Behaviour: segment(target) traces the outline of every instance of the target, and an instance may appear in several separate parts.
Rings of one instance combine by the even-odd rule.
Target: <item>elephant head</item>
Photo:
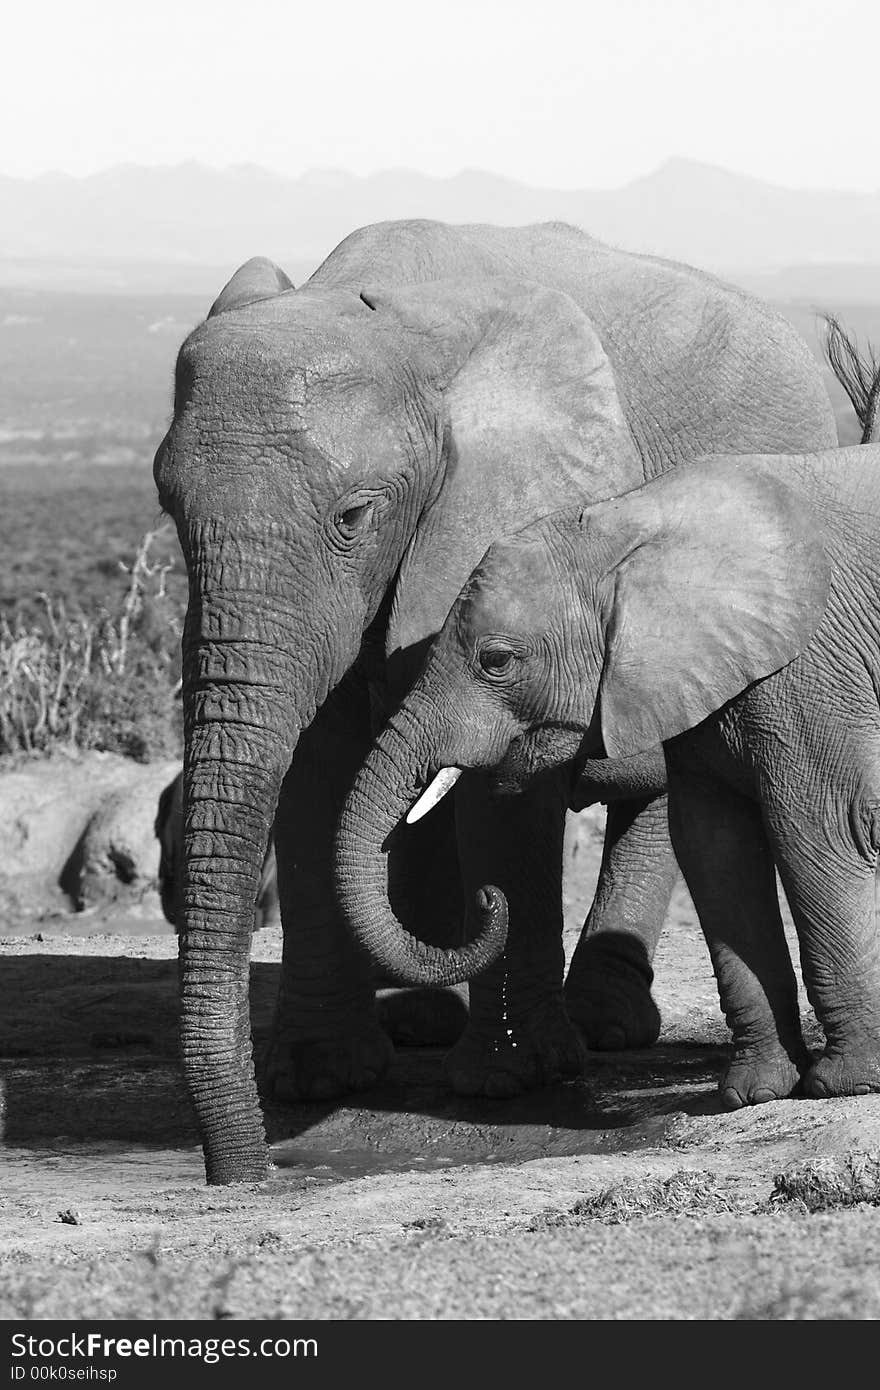
[[[266,1173],[267,1158],[254,1082],[248,1011],[248,956],[256,893],[280,788],[303,728],[358,656],[366,631],[380,613],[390,671],[401,694],[462,584],[492,538],[576,495],[595,496],[633,484],[643,476],[604,352],[587,318],[566,294],[509,278],[431,282],[382,293],[327,286],[294,290],[272,263],[255,260],[238,272],[178,355],[173,422],[156,455],[154,472],[162,505],[175,519],[190,578],[184,638],[184,860],[181,884],[181,1038],[185,1072],[204,1142],[208,1181],[255,1180]],[[498,950],[503,933],[495,899],[480,899],[483,933],[467,968]]]
[[[640,756],[696,725],[746,688],[792,661],[813,636],[824,611],[829,581],[819,522],[806,501],[783,479],[786,460],[721,458],[683,467],[616,499],[579,509],[565,509],[490,547],[456,601],[415,685],[380,735],[351,791],[340,822],[338,841],[339,892],[353,930],[373,958],[402,977],[430,983],[427,970],[412,971],[413,947],[388,910],[382,849],[403,815],[415,820],[449,790],[463,770],[492,768],[495,792],[515,792],[533,777],[571,762],[575,780],[583,759],[621,759],[639,765]],[[412,807],[418,785],[430,784]]]

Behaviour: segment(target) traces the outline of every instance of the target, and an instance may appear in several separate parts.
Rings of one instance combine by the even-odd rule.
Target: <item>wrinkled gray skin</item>
[[[880,823],[880,446],[870,445],[815,455],[712,459],[680,469],[610,502],[559,513],[490,548],[453,608],[416,684],[380,736],[350,795],[340,826],[340,877],[344,904],[364,946],[388,968],[406,957],[411,945],[369,894],[377,828],[363,808],[382,799],[389,823],[398,817],[416,778],[441,767],[492,768],[496,792],[513,792],[566,769],[575,806],[582,802],[577,770],[584,756],[631,757],[662,742],[669,774],[669,820],[673,844],[710,948],[722,1005],[733,1033],[733,1058],[720,1084],[728,1108],[786,1097],[798,1086],[815,1097],[880,1091],[880,940],[875,923],[874,890]],[[805,985],[828,1041],[824,1054],[811,1058],[801,1036],[796,985],[779,912],[774,867],[778,869],[797,929]]]
[[[276,1096],[328,1096],[369,1085],[387,1066],[392,1046],[376,1015],[371,980],[333,898],[333,835],[339,812],[376,730],[410,685],[427,645],[488,542],[563,504],[611,495],[707,450],[785,450],[832,445],[837,435],[820,373],[796,333],[762,304],[691,269],[616,252],[561,224],[514,229],[403,222],[365,228],[348,237],[298,292],[269,262],[250,262],[235,276],[178,356],[174,420],[154,463],[160,500],[176,521],[191,581],[184,642],[185,840],[181,949],[183,1059],[212,1182],[259,1179],[268,1167],[254,1080],[246,998],[254,901],[273,815],[285,940],[280,998],[266,1081]],[[489,808],[484,778],[474,774],[422,835],[414,830],[389,860],[392,902],[425,939],[444,944],[468,937],[485,928],[483,961],[498,926],[496,900],[474,896],[482,883],[502,884],[510,903],[512,952],[471,984],[469,1021],[447,1064],[458,1091],[504,1094],[580,1068],[581,1046],[562,1005],[561,878],[564,789],[553,777],[508,806]],[[611,808],[602,880],[566,986],[569,1010],[594,1044],[647,1044],[657,1035],[649,964],[675,875],[658,785],[650,776],[637,780],[641,799]],[[618,784],[599,782],[591,794],[614,798]]]
[[[154,832],[160,844],[158,883],[163,914],[168,922],[179,930],[180,898],[184,845],[183,800],[183,774],[182,770],[162,791],[158,801]],[[277,883],[277,863],[274,845],[274,835],[270,834],[256,896],[254,915],[254,931],[280,923],[280,907]],[[475,957],[473,951],[456,972],[464,978],[482,968],[482,955],[496,959],[503,949],[506,936],[506,913],[493,915],[487,942]],[[377,987],[389,983],[388,979],[380,974],[374,977]]]
[[[158,875],[159,892],[164,916],[171,925],[177,927],[178,910],[183,854],[183,775],[182,770],[162,791],[158,800],[154,831],[160,846],[160,855]],[[254,918],[254,930],[277,923],[280,918],[274,845],[271,836],[264,858],[256,900]]]

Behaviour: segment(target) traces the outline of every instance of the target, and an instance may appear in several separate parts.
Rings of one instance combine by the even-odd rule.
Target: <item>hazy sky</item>
[[[140,0],[58,0],[21,0],[5,7],[0,64],[0,172],[24,176],[55,169],[82,175],[118,162],[164,163],[193,158],[219,165],[248,161],[296,175],[314,167],[340,167],[362,174],[399,165],[443,176],[465,167],[481,167],[546,187],[616,186],[680,154],[791,186],[880,189],[876,60],[880,45],[880,4],[875,0],[533,0],[299,0]]]

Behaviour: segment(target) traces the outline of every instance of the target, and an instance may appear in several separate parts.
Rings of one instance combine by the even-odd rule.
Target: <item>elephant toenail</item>
[[[733,1111],[743,1107],[745,1103],[740,1092],[733,1087],[729,1086],[723,1088],[721,1094],[721,1099],[723,1107],[729,1111]]]
[[[763,1087],[753,1089],[750,1098],[751,1104],[762,1104],[778,1100],[779,1098],[778,1094],[770,1088]]]

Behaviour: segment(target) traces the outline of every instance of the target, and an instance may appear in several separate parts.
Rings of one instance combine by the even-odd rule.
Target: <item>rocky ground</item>
[[[158,853],[151,831],[156,797],[176,769],[171,764],[144,768],[94,755],[90,759],[27,763],[0,778],[0,820],[7,854],[0,875],[0,1067],[3,1167],[0,1195],[0,1318],[471,1318],[874,1319],[880,1308],[880,1096],[824,1102],[793,1100],[730,1115],[719,1112],[714,1092],[727,1040],[707,959],[686,892],[677,889],[657,961],[656,995],[665,1021],[659,1046],[638,1054],[593,1054],[584,1081],[509,1102],[458,1101],[447,1095],[437,1049],[401,1050],[388,1080],[373,1093],[338,1104],[265,1108],[276,1173],[263,1188],[208,1189],[176,1058],[176,940],[159,912],[154,879]],[[602,817],[594,811],[571,820],[566,859],[567,947],[571,949],[596,876]],[[254,938],[251,1010],[258,1062],[264,1051],[276,984],[281,933],[269,927]],[[822,1040],[804,1002],[812,1041]]]

